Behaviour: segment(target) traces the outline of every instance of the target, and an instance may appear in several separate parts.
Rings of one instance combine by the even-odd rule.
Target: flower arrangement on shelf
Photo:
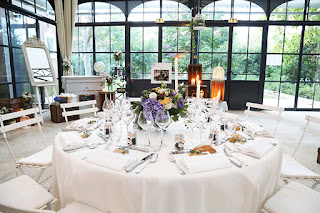
[[[108,76],[107,76],[105,81],[106,85],[110,86],[114,83],[114,79],[112,77]]]
[[[28,109],[32,108],[32,104],[33,96],[27,92],[23,92],[21,96],[21,97],[23,100],[23,109]]]
[[[12,108],[8,108],[5,106],[3,106],[0,110],[0,115],[8,114],[9,113],[13,112],[13,109]],[[15,119],[9,119],[11,120],[6,120],[2,123],[4,123],[4,125],[8,125],[15,121]]]
[[[66,58],[63,59],[63,65],[62,63],[64,74],[65,75],[72,75],[72,61],[70,59]]]
[[[118,52],[114,52],[114,57],[115,61],[119,64],[117,65],[120,66],[120,61],[124,60],[123,59],[123,55],[121,51],[116,51]]]
[[[185,117],[188,106],[185,103],[183,98],[181,94],[172,89],[168,89],[166,84],[161,84],[161,86],[156,88],[149,89],[142,92],[141,102],[135,102],[132,107],[137,115],[138,115],[142,110],[144,114],[151,112],[154,119],[159,110],[162,111],[168,110],[171,116],[173,121],[178,121],[180,117]]]

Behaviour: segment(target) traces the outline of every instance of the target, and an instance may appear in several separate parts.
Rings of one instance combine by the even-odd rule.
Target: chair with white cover
[[[58,200],[52,196],[52,195],[29,177],[25,175],[23,175],[6,182],[0,185],[0,212],[7,213],[55,213],[55,211],[43,210]],[[105,213],[93,207],[75,201],[68,205],[64,208],[58,211],[58,213]]]
[[[284,108],[280,107],[269,106],[255,103],[247,102],[246,105],[248,107],[247,110],[244,111],[245,116],[246,114],[246,120],[248,117],[248,115],[261,117],[271,119],[278,121],[277,122],[273,135],[275,135],[280,121],[282,120],[282,116],[280,115],[284,112]],[[276,113],[277,114],[272,114],[266,113],[259,111],[252,111],[252,108],[254,108],[262,110],[266,110],[271,111]]]
[[[314,134],[320,136],[319,128],[315,129],[315,128],[309,126],[311,122],[312,123],[317,124],[315,125],[320,124],[320,119],[312,116],[307,115],[305,116],[306,124],[301,127],[302,133],[302,134],[296,147],[292,155],[286,154],[283,155],[281,173],[281,177],[284,181],[287,185],[288,184],[288,180],[297,180],[295,179],[313,181],[313,185],[310,187],[315,188],[320,182],[320,175],[310,170],[301,164],[296,160],[295,161],[294,157],[297,151],[300,146],[303,139],[305,135],[305,133],[309,133]]]
[[[41,124],[39,124],[43,121],[42,117],[38,117],[39,108],[33,108],[24,110],[7,114],[0,115],[0,131],[3,135],[10,154],[12,158],[15,163],[16,171],[17,176],[18,174],[18,169],[23,175],[24,173],[21,167],[28,167],[39,168],[40,170],[39,174],[36,180],[38,182],[44,171],[48,167],[52,164],[52,145],[48,146],[43,134]],[[7,139],[6,132],[7,132],[23,127],[25,127],[36,123],[40,132],[46,148],[30,156],[17,160],[14,155],[9,143]],[[4,122],[19,118],[21,117],[30,115],[31,113],[35,117],[27,120],[19,120],[21,121],[16,123],[5,125],[4,126]]]
[[[96,106],[96,100],[89,100],[91,101],[86,101],[71,103],[62,104],[60,105],[63,110],[62,115],[65,119],[68,126],[68,116],[78,115],[90,113],[94,113],[94,116],[98,115],[97,114],[98,109],[99,110]],[[84,106],[92,106],[92,107],[84,109],[75,110],[71,111],[66,111],[66,109],[74,107],[82,107]]]
[[[320,193],[301,184],[296,182],[292,182],[287,185],[269,199],[266,202],[263,209],[260,211],[270,213],[303,213],[301,212],[310,213],[320,213]]]

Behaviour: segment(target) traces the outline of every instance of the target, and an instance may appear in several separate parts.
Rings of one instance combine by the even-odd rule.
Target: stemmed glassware
[[[171,121],[171,117],[169,111],[163,111],[159,110],[156,114],[155,120],[155,124],[161,129],[161,144],[165,146],[168,145],[163,143],[163,133],[166,128],[170,125]]]
[[[196,117],[195,113],[189,112],[187,112],[187,114],[184,119],[184,122],[187,128],[191,130],[191,140],[190,144],[186,144],[186,148],[194,148],[195,144],[194,141],[194,137],[192,136],[194,136],[193,132],[194,134],[194,129],[197,125],[196,120],[195,122],[196,118],[194,117]]]
[[[107,120],[108,120],[110,115],[110,111],[114,109],[114,102],[111,100],[107,98],[106,98],[104,102],[103,103],[102,108],[106,115]]]
[[[151,138],[153,135],[153,133],[157,134],[156,133],[155,131],[151,131],[151,127],[153,126],[154,122],[154,120],[151,112],[145,112],[141,111],[138,116],[138,123],[141,128],[146,131],[148,137],[149,147],[155,151],[156,151],[157,147],[153,146],[156,144],[152,143],[156,141],[155,140],[151,140]],[[156,137],[155,139],[157,139]]]
[[[122,114],[122,117],[126,125],[126,129],[128,133],[129,131],[129,125],[132,120],[133,120],[135,115],[133,111],[129,109],[125,110]]]

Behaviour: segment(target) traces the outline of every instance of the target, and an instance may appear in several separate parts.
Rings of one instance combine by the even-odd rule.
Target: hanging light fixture
[[[193,19],[193,25],[194,23],[193,30],[201,30],[205,28],[205,20],[200,11],[201,11],[200,4],[200,0],[198,0],[198,4],[197,9],[198,7],[198,12]]]
[[[201,30],[205,28],[205,20],[202,15],[201,13],[197,13],[195,17],[193,19],[194,25],[193,29],[196,30]]]
[[[228,23],[237,23],[238,22],[237,18],[234,17],[234,0],[231,0],[231,17],[228,21]]]

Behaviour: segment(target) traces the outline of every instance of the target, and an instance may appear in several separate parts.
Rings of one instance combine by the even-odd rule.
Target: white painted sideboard
[[[65,93],[69,93],[76,94],[79,98],[79,95],[85,95],[94,94],[96,98],[97,102],[98,101],[99,93],[104,88],[105,78],[100,76],[62,76],[62,82]],[[86,92],[84,90],[87,88]]]

